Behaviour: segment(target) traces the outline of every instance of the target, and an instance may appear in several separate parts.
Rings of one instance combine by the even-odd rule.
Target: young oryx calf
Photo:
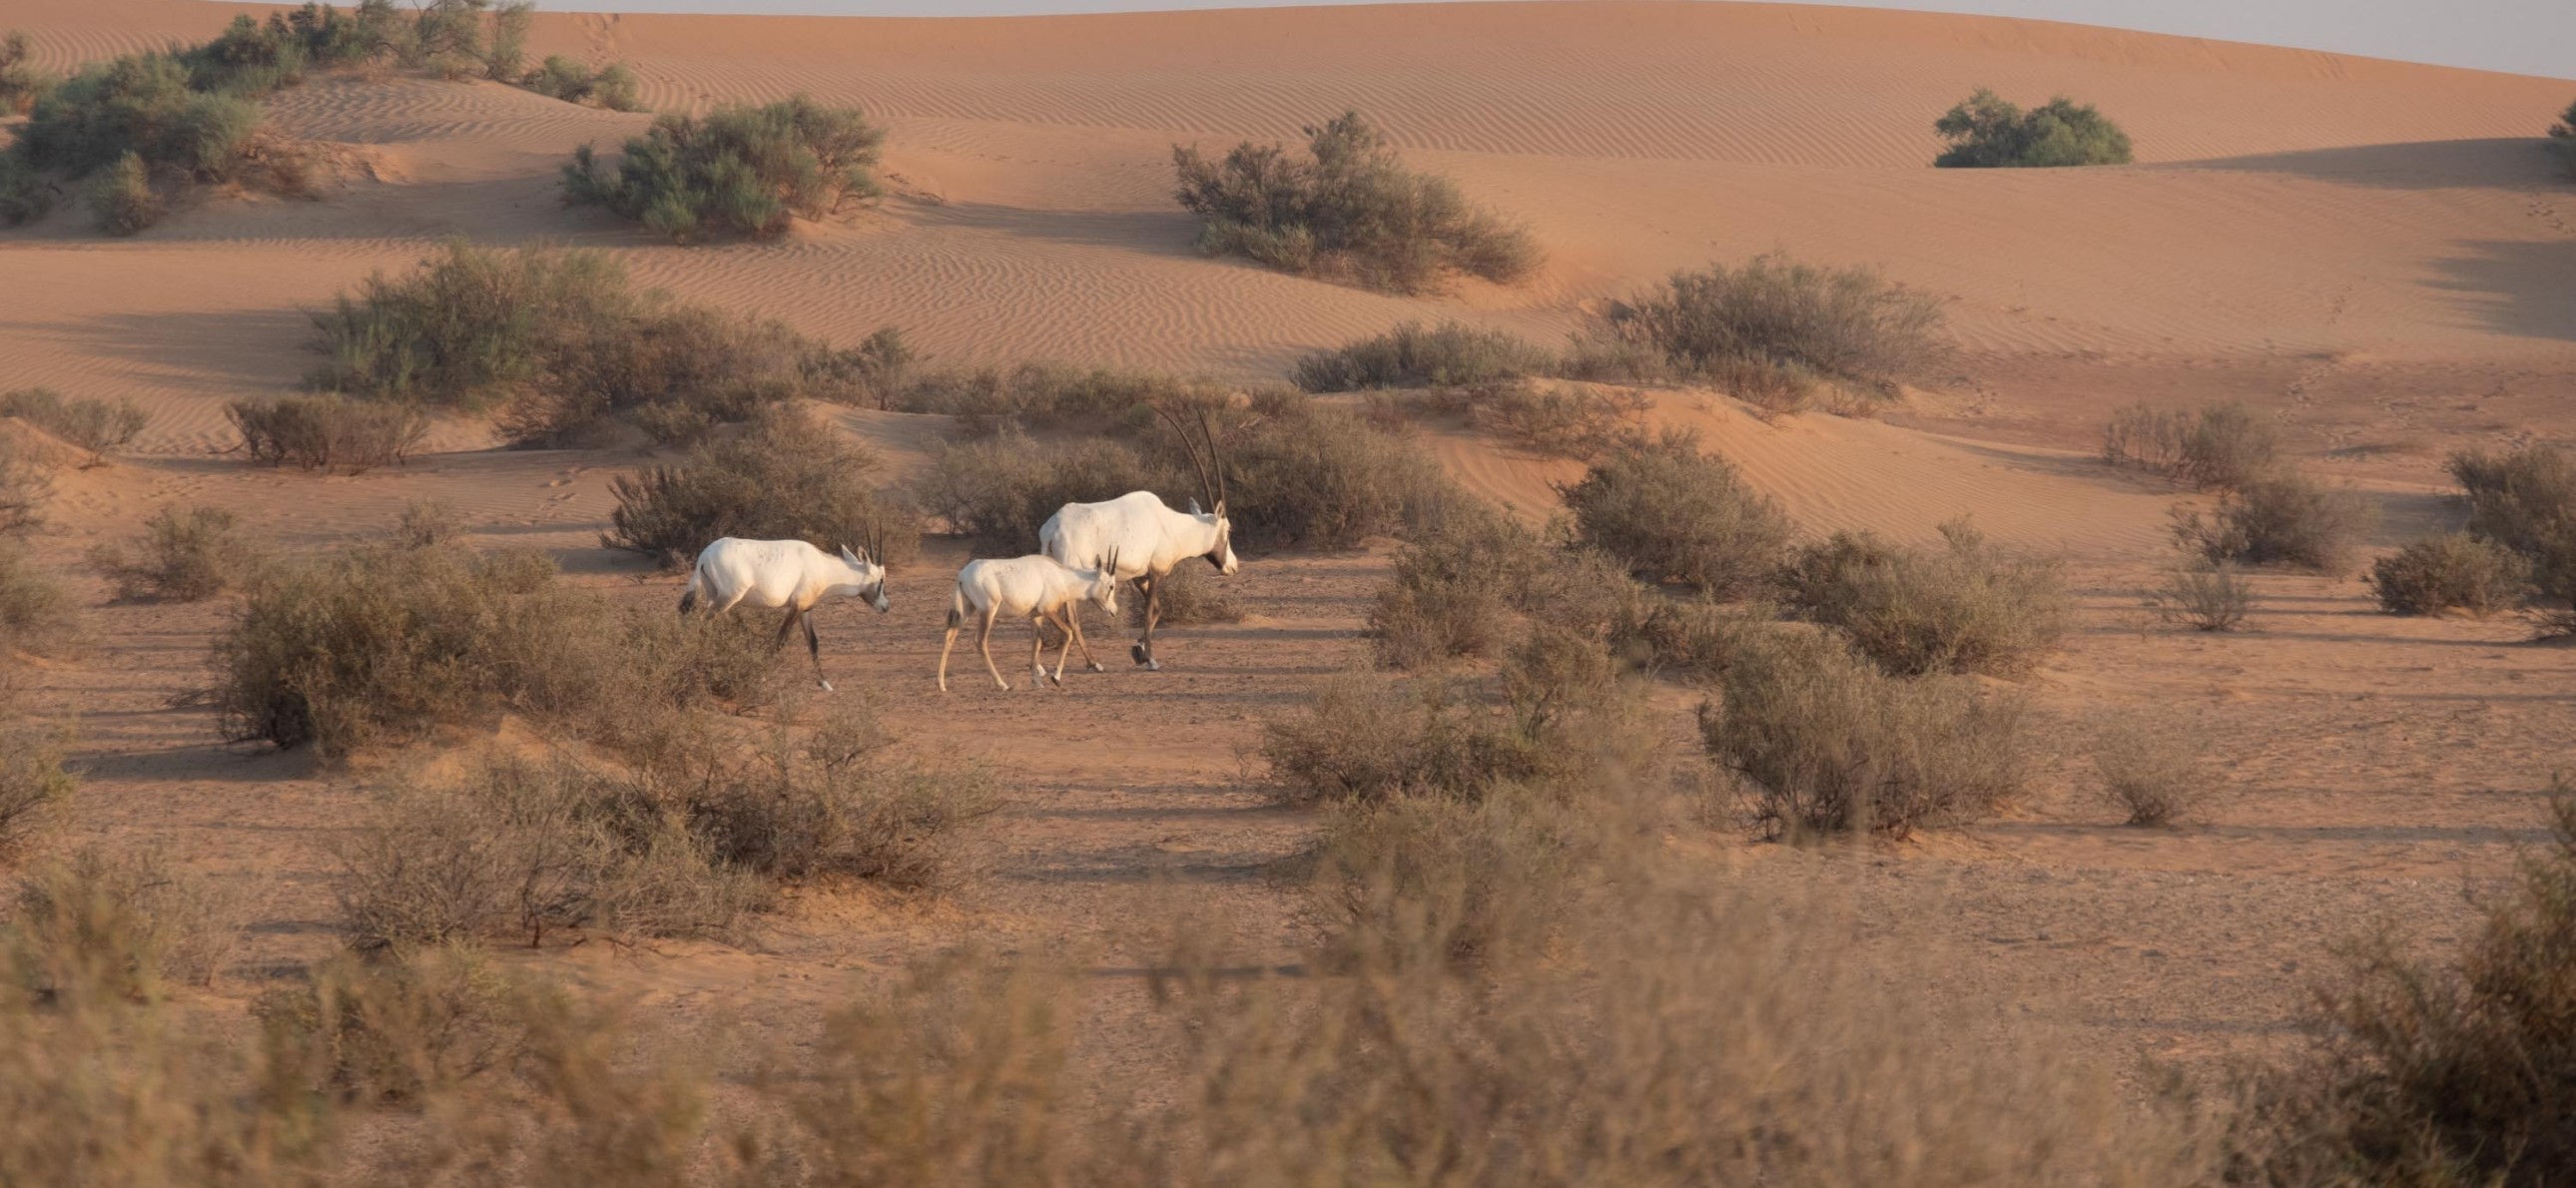
[[[1086,599],[1114,617],[1117,613],[1116,556],[1099,568],[1081,569],[1068,566],[1040,553],[1011,559],[983,559],[969,562],[958,574],[940,660],[938,680],[940,691],[946,692],[945,673],[950,650],[969,612],[979,617],[978,647],[998,686],[1007,691],[1012,688],[1002,677],[989,651],[989,638],[998,617],[1027,618],[1032,626],[1032,681],[1042,687],[1048,676],[1042,662],[1043,637],[1038,630],[1040,623],[1052,622],[1067,634],[1053,679],[1059,687],[1066,655],[1079,637],[1079,602]]]
[[[820,687],[828,693],[833,687],[823,676],[819,660],[819,641],[808,614],[825,598],[838,595],[868,600],[881,614],[890,608],[885,592],[886,569],[844,545],[837,558],[801,540],[754,540],[726,537],[709,544],[699,555],[678,609],[683,616],[704,607],[707,614],[721,613],[743,603],[759,609],[786,609],[775,645],[784,647],[796,626],[802,622]]]

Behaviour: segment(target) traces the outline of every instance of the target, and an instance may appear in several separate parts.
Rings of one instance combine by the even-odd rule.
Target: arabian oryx
[[[1231,525],[1227,516],[1225,468],[1202,408],[1198,426],[1206,447],[1205,457],[1184,424],[1160,404],[1155,409],[1171,424],[1191,458],[1212,511],[1202,511],[1194,499],[1186,511],[1174,511],[1152,492],[1138,491],[1105,502],[1064,504],[1039,530],[1043,553],[1071,567],[1095,567],[1110,563],[1118,578],[1134,580],[1145,600],[1142,637],[1130,650],[1135,663],[1153,671],[1160,668],[1152,647],[1159,614],[1158,593],[1162,579],[1191,557],[1203,557],[1224,576],[1238,572],[1238,561],[1230,543]],[[1092,671],[1101,670],[1077,635]]]
[[[1115,556],[1098,568],[1073,568],[1041,554],[1013,558],[972,560],[960,570],[947,621],[938,674],[939,690],[946,693],[945,673],[951,648],[969,613],[979,619],[978,647],[997,684],[1006,691],[1012,688],[997,669],[988,646],[994,623],[1003,616],[1029,619],[1032,629],[1032,682],[1042,689],[1048,677],[1042,661],[1043,637],[1038,625],[1051,622],[1067,633],[1053,679],[1060,686],[1065,659],[1077,638],[1078,602],[1088,600],[1113,616],[1117,613]]]
[[[823,599],[838,595],[870,601],[880,613],[890,610],[885,590],[886,570],[863,550],[855,553],[845,544],[836,558],[802,540],[752,540],[728,537],[711,542],[699,555],[678,609],[683,616],[701,609],[712,616],[744,603],[759,609],[786,609],[775,646],[784,647],[797,625],[802,623],[820,687],[829,693],[833,687],[821,672],[819,642],[809,614]],[[882,541],[875,550],[882,556]]]

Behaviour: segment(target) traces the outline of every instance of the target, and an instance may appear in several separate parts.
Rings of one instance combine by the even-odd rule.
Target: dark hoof
[[[1106,667],[1094,661],[1087,661],[1086,664],[1087,671],[1094,673],[1102,673],[1106,671]]]
[[[1142,644],[1131,645],[1131,655],[1135,664],[1142,666],[1152,664],[1151,657]]]

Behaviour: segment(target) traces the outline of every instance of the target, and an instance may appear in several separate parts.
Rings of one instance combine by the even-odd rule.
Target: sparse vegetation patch
[[[2329,487],[2295,470],[2278,470],[2221,496],[2212,512],[2182,507],[2175,508],[2173,530],[2182,547],[2212,564],[2284,564],[2329,574],[2346,573],[2357,550],[2379,523],[2378,508],[2358,492]]]
[[[1673,274],[1663,286],[1612,305],[1589,332],[1590,345],[1579,343],[1566,368],[1575,375],[1608,369],[1610,378],[1629,378],[1641,357],[1665,374],[1719,388],[1768,411],[1787,412],[1804,408],[1830,388],[1862,400],[1881,399],[1940,351],[1942,316],[1938,299],[1887,281],[1872,269],[1820,267],[1769,253],[1732,268],[1723,264]]]
[[[711,541],[728,535],[753,539],[802,539],[832,553],[846,546],[882,547],[881,563],[902,564],[917,555],[920,529],[915,512],[874,485],[884,463],[872,450],[841,437],[791,408],[765,412],[740,434],[703,444],[676,466],[656,466],[612,480],[616,503],[603,544],[642,553],[673,567],[686,565]]]
[[[2133,160],[2129,139],[2117,125],[2089,105],[2080,105],[2062,96],[2028,112],[1983,87],[1935,121],[1935,129],[1950,146],[1933,163],[1944,168],[2044,167],[2126,164]]]
[[[770,105],[720,107],[704,117],[665,113],[645,136],[628,139],[613,172],[584,144],[563,171],[564,199],[568,205],[599,205],[679,242],[730,234],[766,239],[785,232],[795,218],[822,219],[849,202],[875,198],[881,191],[873,173],[885,134],[855,108],[826,107],[801,96]]]
[[[2431,615],[2456,609],[2482,616],[2522,606],[2531,594],[2531,564],[2525,557],[2499,544],[2463,533],[2421,539],[2375,561],[2367,578],[2383,610],[2396,614]]]
[[[2141,469],[2206,490],[2236,490],[2274,470],[2278,451],[2276,430],[2241,404],[2232,402],[2206,406],[2193,413],[2140,405],[2118,412],[2104,430],[2103,458],[2112,465]]]
[[[92,398],[65,398],[45,388],[31,388],[0,394],[0,416],[15,416],[86,452],[88,466],[104,465],[110,458],[128,448],[149,423],[149,416],[128,399],[112,403]]]
[[[1505,331],[1474,328],[1454,321],[1431,327],[1410,320],[1381,335],[1305,356],[1293,367],[1292,378],[1299,387],[1313,394],[1383,388],[1460,388],[1486,385],[1555,372],[1558,362],[1552,353]]]
[[[1921,550],[1892,545],[1866,533],[1843,533],[1799,551],[1787,565],[1782,582],[1787,603],[1811,620],[1838,629],[1881,666],[1898,675],[1949,672],[2009,676],[2026,672],[2054,647],[2066,631],[2072,610],[2058,565],[2048,560],[2015,555],[1998,548],[1962,521],[1943,526],[1943,547]]]
[[[405,404],[365,402],[327,394],[230,401],[225,414],[238,434],[247,457],[254,464],[297,467],[301,470],[352,473],[407,462],[427,433],[427,420],[417,408]]]
[[[121,599],[184,602],[205,600],[248,581],[260,559],[257,549],[238,532],[234,514],[216,507],[166,505],[145,523],[142,538],[127,545],[101,544],[91,551],[92,564],[110,579]]]
[[[1408,293],[1434,288],[1454,273],[1510,284],[1536,271],[1543,254],[1527,233],[1464,199],[1451,180],[1406,168],[1380,131],[1354,110],[1306,131],[1309,154],[1299,159],[1281,145],[1240,144],[1216,161],[1192,147],[1174,146],[1178,203],[1203,221],[1197,245],[1209,255],[1239,255],[1283,272],[1349,281],[1366,287]]]
[[[1701,453],[1696,438],[1669,435],[1653,445],[1621,451],[1592,464],[1584,479],[1559,492],[1573,516],[1578,541],[1623,560],[1636,577],[1652,582],[1679,581],[1709,598],[1739,598],[1758,592],[1769,580],[1790,535],[1786,517],[1769,499],[1750,489],[1734,466],[1720,457]]]

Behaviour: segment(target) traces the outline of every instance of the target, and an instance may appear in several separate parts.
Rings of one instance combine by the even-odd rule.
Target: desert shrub
[[[492,9],[488,38],[482,56],[487,78],[512,83],[520,79],[525,62],[526,38],[533,23],[535,5],[529,0],[509,0]]]
[[[1634,613],[1620,624],[1611,641],[1641,672],[1692,681],[1706,681],[1723,672],[1768,626],[1767,608],[1729,607],[1701,600],[1648,596]]]
[[[2476,900],[2481,919],[2455,959],[2419,959],[2400,938],[2385,932],[2348,944],[2342,976],[2316,988],[2305,1049],[2256,1081],[2235,1180],[2271,1184],[2492,1184],[2530,1188],[2553,1183],[2576,1159],[2576,1134],[2567,1123],[2576,1096],[2576,970],[2567,955],[2576,949],[2576,789],[2559,779],[2552,784],[2551,839],[2525,853],[2510,886]]]
[[[20,543],[0,538],[0,656],[11,650],[54,656],[71,648],[80,620],[73,599],[50,567],[38,565]]]
[[[1351,280],[1367,287],[1408,293],[1434,288],[1453,272],[1509,284],[1536,271],[1543,255],[1528,234],[1464,199],[1449,179],[1406,169],[1381,132],[1353,111],[1308,129],[1309,157],[1296,160],[1281,146],[1243,142],[1215,162],[1204,158],[1195,147],[1173,147],[1178,203],[1203,221],[1197,246],[1208,255],[1240,255],[1282,272]]]
[[[549,560],[532,554],[477,554],[454,549],[362,550],[281,565],[251,585],[232,625],[217,641],[215,702],[226,737],[292,747],[313,741],[338,754],[385,736],[401,736],[486,711],[510,676],[514,647],[551,633],[529,626],[538,620],[566,630]]]
[[[2214,791],[2217,779],[2206,761],[2205,748],[2184,732],[2118,720],[2101,729],[2094,740],[2093,758],[2103,797],[2125,814],[2124,823],[2135,826],[2160,826],[2192,819]]]
[[[428,423],[420,411],[407,405],[357,401],[327,394],[239,400],[228,403],[225,410],[251,463],[273,466],[292,465],[307,471],[358,473],[380,466],[405,464],[427,433]]]
[[[111,235],[132,235],[156,223],[164,211],[163,203],[153,189],[144,163],[138,155],[129,151],[95,175],[86,192],[85,200],[96,227]]]
[[[78,785],[77,777],[66,768],[61,738],[28,726],[0,723],[0,858],[15,858],[44,825],[51,810],[68,799]]]
[[[341,847],[343,928],[361,951],[501,936],[539,947],[547,937],[594,927],[664,936],[724,932],[761,901],[762,890],[743,872],[727,869],[689,835],[685,822],[653,811],[626,782],[559,757],[546,762],[491,757],[456,787],[401,786],[386,796],[371,820]]]
[[[1619,451],[1639,449],[1651,443],[1644,427],[1645,415],[1654,404],[1643,392],[1617,388],[1605,390],[1580,386],[1552,387],[1529,384],[1516,384],[1469,394],[1467,405],[1473,423],[1540,455],[1590,461]]]
[[[1317,845],[1316,889],[1337,932],[1334,948],[1397,954],[1419,960],[1421,938],[1438,938],[1437,959],[1498,963],[1546,941],[1589,854],[1584,835],[1564,803],[1511,784],[1477,797],[1416,795],[1336,805],[1329,811]]]
[[[53,462],[46,452],[22,436],[0,432],[0,535],[20,533],[42,523],[40,509],[51,493]]]
[[[801,365],[801,375],[810,396],[837,403],[888,410],[919,411],[898,403],[908,390],[907,380],[918,357],[897,327],[884,325],[854,347],[810,349]]]
[[[2334,575],[2348,570],[2355,552],[2379,524],[2378,507],[2356,491],[2330,488],[2297,471],[2284,470],[2250,482],[2240,489],[2222,494],[2212,512],[2176,507],[2173,530],[2182,547],[2213,564],[2286,564]]]
[[[1676,581],[1714,598],[1742,597],[1764,587],[1789,537],[1788,521],[1774,503],[1749,487],[1734,466],[1721,457],[1700,453],[1695,437],[1669,436],[1649,446],[1617,452],[1592,464],[1583,480],[1559,491],[1573,516],[1577,541],[1623,560],[1635,576],[1651,582]]]
[[[1972,678],[1940,675],[1909,678],[1890,676],[1850,644],[1830,634],[1774,632],[1740,651],[1718,679],[1719,700],[1701,706],[1699,725],[1707,752],[1736,780],[1753,820],[1769,836],[1852,833],[1906,834],[1919,827],[1973,819],[2018,794],[2024,770],[2023,700],[2016,695],[1985,692]]]
[[[127,547],[104,543],[92,551],[92,564],[113,582],[119,598],[128,600],[191,602],[210,598],[244,582],[260,559],[254,546],[237,532],[234,514],[211,507],[166,505],[145,523],[142,537]]]
[[[2542,599],[2552,608],[2576,605],[2576,464],[2555,448],[2539,444],[2499,455],[2473,450],[2452,454],[2447,466],[2466,494],[2471,512],[2466,530],[2471,536],[2503,546],[2529,560],[2532,580]]]
[[[1935,122],[1935,129],[1949,145],[1933,162],[1938,167],[2051,167],[2130,163],[2132,156],[2129,139],[2120,128],[2089,105],[2079,105],[2062,96],[2028,112],[1981,87],[1970,97],[1952,108]]]
[[[205,985],[219,974],[245,923],[241,897],[206,881],[171,869],[161,855],[88,848],[39,864],[20,878],[6,940],[22,957],[21,971],[33,976],[31,989],[59,996],[100,994],[139,999],[158,996],[170,984]]]
[[[398,515],[393,532],[393,542],[400,547],[418,549],[435,547],[455,541],[465,534],[466,527],[457,508],[445,501],[436,499],[411,500]]]
[[[2549,129],[2552,144],[2562,156],[2572,177],[2576,175],[2576,104],[2572,104]]]
[[[2243,625],[2255,603],[2251,582],[2230,564],[2215,565],[2177,568],[2171,572],[2163,586],[2151,594],[2150,603],[2165,622],[2185,625],[2204,632],[2232,631]]]
[[[2278,449],[2274,428],[2237,402],[2204,406],[2193,413],[2137,405],[2117,413],[2105,428],[2103,455],[2109,464],[2139,468],[2204,489],[2238,489],[2273,470]]]
[[[528,991],[467,944],[397,946],[369,956],[345,951],[312,966],[307,982],[268,989],[251,1006],[264,1050],[288,1057],[283,1063],[329,1097],[367,1103],[415,1102],[505,1070],[530,1054],[529,1020],[518,999]]]
[[[1039,527],[1065,503],[1099,501],[1156,485],[1138,453],[1118,441],[1083,437],[1059,447],[1045,446],[1014,430],[978,442],[933,444],[928,464],[910,489],[925,514],[946,522],[948,532],[971,539],[979,549],[1013,557],[1036,550]]]
[[[1197,564],[1185,563],[1175,568],[1156,584],[1155,595],[1158,623],[1165,626],[1183,626],[1242,622],[1245,613],[1225,590]],[[1129,626],[1139,629],[1143,628],[1144,600],[1136,597],[1128,602],[1126,613]]]
[[[1377,590],[1366,629],[1379,665],[1419,671],[1456,658],[1496,655],[1509,637],[1512,584],[1500,574],[1532,575],[1546,563],[1536,535],[1498,513],[1456,516],[1434,529],[1420,533],[1397,552],[1389,581]]]
[[[2005,676],[2026,672],[2063,637],[2071,612],[2056,562],[2013,555],[1994,546],[1962,521],[1942,526],[1943,547],[1926,551],[1891,545],[1868,533],[1837,532],[1829,540],[1800,549],[1787,565],[1781,582],[1786,602],[1810,620],[1837,628],[1887,671],[1900,675],[1949,672]]]
[[[1343,392],[1382,388],[1442,388],[1484,385],[1554,371],[1556,360],[1549,352],[1506,331],[1474,328],[1452,320],[1431,328],[1409,320],[1380,335],[1356,341],[1337,349],[1307,354],[1294,365],[1291,378],[1300,388],[1313,393]]]
[[[2368,579],[2383,610],[2396,614],[2429,615],[2460,608],[2482,616],[2521,606],[2530,592],[2531,565],[2525,557],[2503,546],[2461,532],[2417,541],[2373,563]]]
[[[872,560],[897,565],[918,556],[919,522],[910,507],[873,485],[884,464],[873,450],[837,435],[791,408],[763,413],[738,436],[703,444],[677,466],[657,466],[612,481],[617,504],[602,543],[656,558],[669,566],[686,565],[709,543],[726,535],[754,539],[801,539],[833,553],[846,546],[869,548]]]
[[[1033,362],[1010,368],[929,371],[905,377],[882,406],[910,412],[947,414],[956,418],[959,429],[970,437],[988,436],[1009,427],[1024,427],[1083,418],[1106,419],[1122,417],[1151,404],[1193,405],[1223,402],[1231,391],[1214,383],[1152,373],[1080,368]],[[898,340],[881,349],[874,339],[859,350],[878,350],[883,363],[862,360],[861,368],[899,372],[908,353]]]
[[[471,411],[492,406],[542,375],[567,343],[622,333],[637,304],[620,266],[598,253],[540,250],[488,251],[455,239],[400,279],[375,273],[353,295],[341,294],[330,310],[313,313],[314,346],[328,361],[307,378],[316,389],[379,398],[458,406]]]
[[[14,227],[42,217],[51,210],[59,190],[17,152],[0,152],[0,226]]]
[[[545,249],[484,250],[453,240],[411,273],[399,277],[375,276],[316,315],[313,347],[328,358],[307,380],[317,390],[478,412],[499,406],[501,431],[518,444],[556,446],[577,442],[616,421],[632,422],[669,445],[703,440],[716,425],[738,422],[801,393],[820,348],[774,322],[669,301],[657,292],[636,292],[615,262],[594,253]]]
[[[768,106],[721,106],[704,117],[670,113],[659,117],[645,136],[629,139],[613,174],[583,145],[563,171],[564,201],[569,205],[600,205],[677,241],[729,232],[765,239],[785,232],[795,218],[822,219],[849,201],[875,198],[881,191],[873,174],[885,135],[855,108],[826,108],[801,95]]]
[[[0,37],[0,114],[25,114],[52,84],[30,64],[29,40],[23,31],[12,30]]]
[[[623,63],[612,63],[595,71],[583,64],[561,56],[548,56],[539,68],[528,73],[519,83],[526,88],[566,102],[595,106],[614,111],[628,112],[641,110],[637,79]]]
[[[1301,712],[1267,721],[1258,748],[1275,794],[1285,803],[1380,802],[1407,797],[1478,799],[1506,786],[1568,799],[1634,773],[1650,746],[1631,728],[1609,658],[1595,643],[1563,628],[1541,627],[1524,636],[1507,652],[1492,684],[1434,679],[1410,683],[1365,669],[1352,669],[1327,680]]]
[[[149,423],[150,417],[128,399],[113,404],[93,398],[64,399],[48,389],[32,388],[0,394],[0,416],[19,417],[89,454],[87,466],[103,465],[111,457],[129,447]]]
[[[1873,269],[1820,267],[1768,253],[1732,268],[1722,264],[1674,273],[1662,287],[1612,305],[1586,334],[1599,343],[1588,350],[1610,358],[1658,357],[1670,373],[1725,388],[1752,403],[1781,412],[1803,407],[1821,386],[1834,386],[1863,397],[1880,395],[1927,364],[1941,349],[1939,299],[1884,280]],[[1597,366],[1568,367],[1573,374],[1591,374]]]
[[[1454,498],[1454,487],[1430,456],[1407,440],[1379,428],[1358,412],[1322,404],[1296,392],[1263,392],[1248,407],[1220,409],[1214,427],[1229,490],[1228,512],[1238,546],[1331,548],[1352,546],[1368,536],[1400,535]],[[1164,435],[1147,439],[1168,474],[1185,473],[1177,439]]]
[[[132,154],[144,167],[202,181],[220,181],[232,176],[247,160],[261,116],[251,97],[195,89],[188,65],[180,57],[148,52],[87,66],[37,101],[19,132],[18,148],[34,167],[83,176]]]

